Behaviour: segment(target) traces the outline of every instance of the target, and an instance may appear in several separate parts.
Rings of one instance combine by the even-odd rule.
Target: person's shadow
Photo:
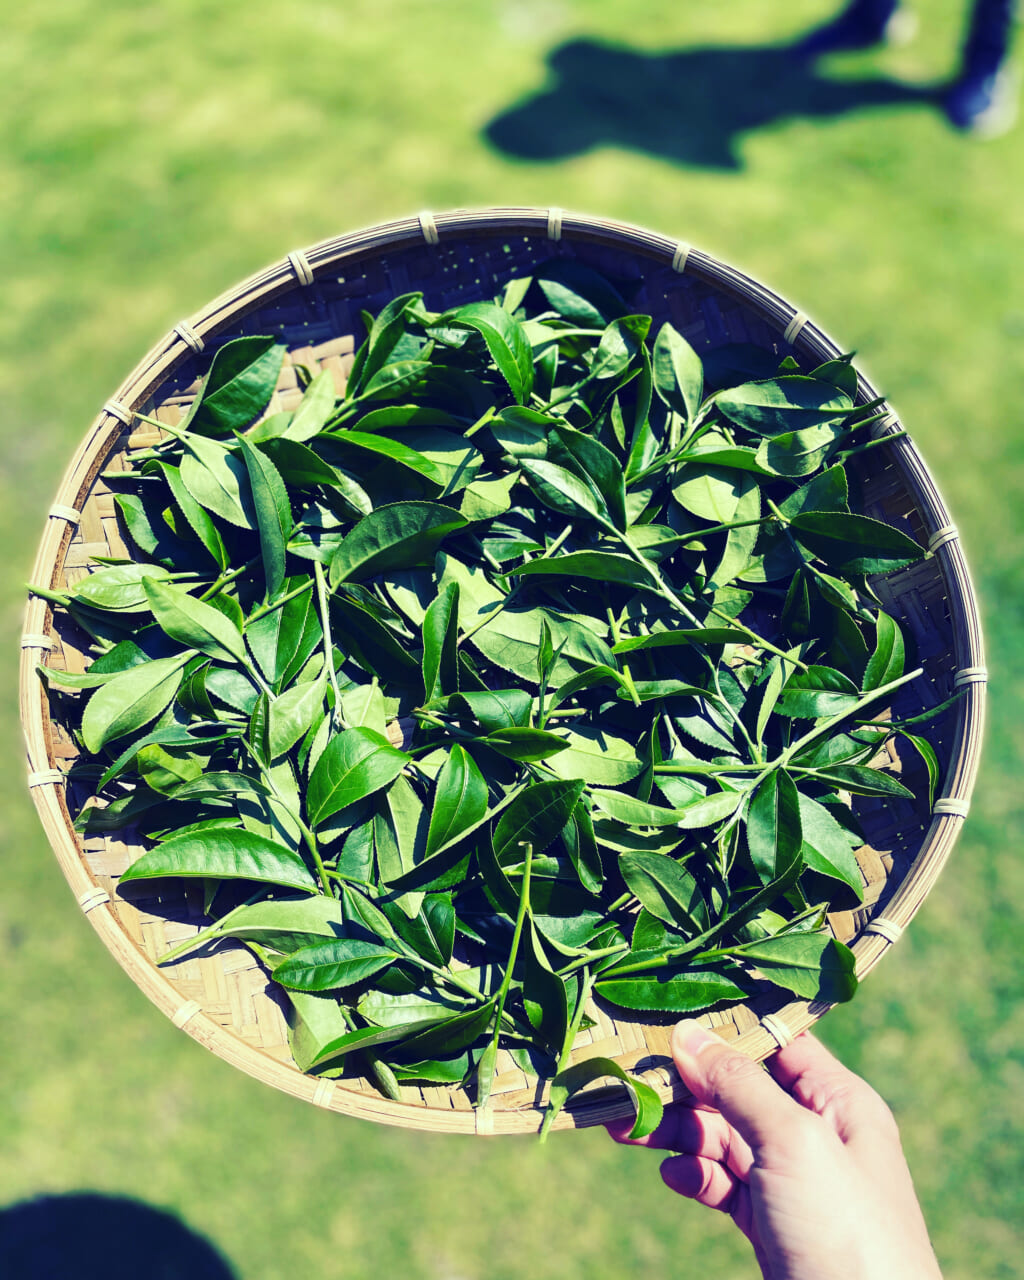
[[[936,92],[884,78],[832,79],[819,73],[813,62],[797,57],[792,47],[740,46],[704,47],[666,53],[650,53],[581,38],[558,47],[550,55],[551,84],[498,116],[485,127],[484,136],[500,151],[523,160],[552,161],[578,155],[603,145],[645,152],[685,165],[737,170],[743,166],[736,144],[743,135],[780,120],[813,116],[835,116],[862,108],[935,103]]]
[[[235,1280],[234,1273],[214,1247],[171,1214],[126,1197],[108,1196],[89,1192],[44,1196],[0,1209],[0,1275],[5,1280]]]

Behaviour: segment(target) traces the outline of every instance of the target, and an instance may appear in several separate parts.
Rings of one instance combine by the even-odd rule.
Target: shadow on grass
[[[210,1243],[186,1227],[172,1214],[126,1197],[115,1197],[92,1193],[75,1193],[27,1200],[0,1210],[0,1270],[5,1280],[235,1280],[234,1272]]]
[[[498,116],[485,127],[484,135],[492,145],[509,156],[530,161],[556,161],[602,146],[614,146],[650,154],[686,166],[730,170],[743,168],[737,142],[746,134],[782,120],[820,116],[831,117],[867,108],[935,104],[936,92],[880,77],[842,81],[822,75],[812,62],[797,57],[790,46],[714,46],[657,54],[580,38],[556,48],[549,56],[551,84]]]

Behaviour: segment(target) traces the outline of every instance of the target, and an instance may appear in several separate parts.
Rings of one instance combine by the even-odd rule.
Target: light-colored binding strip
[[[795,1039],[793,1032],[779,1017],[770,1014],[762,1017],[761,1026],[776,1042],[780,1048],[784,1048]]]
[[[55,647],[53,639],[45,635],[30,633],[25,633],[21,639],[21,646],[23,649],[36,648],[51,650]]]
[[[205,345],[205,341],[189,323],[183,321],[175,325],[172,331],[176,334],[190,347],[197,353],[202,351]]]
[[[34,772],[30,772],[28,776],[28,785],[30,789],[39,786],[57,784],[61,784],[66,780],[64,774],[58,769],[50,769]]]
[[[952,798],[939,798],[933,806],[933,814],[964,818],[969,814],[969,801]]]
[[[563,210],[559,208],[553,208],[548,211],[547,228],[547,238],[555,242],[560,241],[562,234],[562,228]]]
[[[419,224],[425,240],[428,244],[435,245],[439,244],[439,235],[434,216],[430,211],[423,211],[418,216]]]
[[[958,528],[954,525],[948,525],[942,527],[932,534],[928,542],[928,551],[933,553],[943,546],[958,539]]]
[[[300,250],[289,252],[287,259],[300,285],[307,286],[313,283],[314,277],[312,268],[304,252]]]
[[[52,518],[63,519],[73,524],[77,524],[82,519],[82,513],[75,508],[61,504],[55,504],[48,510],[48,516]]]
[[[988,678],[987,668],[983,666],[974,666],[961,669],[954,675],[954,687],[959,687],[974,683],[986,683]]]
[[[864,933],[873,933],[879,935],[891,944],[895,944],[904,933],[904,927],[894,921],[883,916],[878,916],[868,922],[864,929]]]
[[[680,242],[675,249],[672,261],[672,268],[675,272],[680,273],[684,272],[691,250],[691,245]]]
[[[314,1105],[324,1108],[329,1108],[337,1086],[333,1081],[326,1079],[322,1079],[318,1083],[313,1095],[312,1100]]]
[[[172,1016],[171,1021],[176,1028],[181,1029],[197,1014],[202,1011],[202,1007],[199,1002],[193,1000],[184,1002]]]
[[[103,411],[117,419],[127,426],[131,424],[134,415],[128,408],[119,402],[114,400],[108,400],[103,407]]]
[[[495,1124],[494,1111],[489,1102],[482,1107],[476,1108],[474,1112],[475,1122],[475,1132],[479,1135],[490,1135],[494,1133]]]
[[[803,313],[797,310],[792,317],[783,333],[783,339],[787,344],[792,345],[803,328],[808,322],[808,317]]]
[[[84,913],[88,913],[97,907],[110,901],[110,895],[103,889],[98,887],[89,890],[85,892],[78,897],[78,902]]]

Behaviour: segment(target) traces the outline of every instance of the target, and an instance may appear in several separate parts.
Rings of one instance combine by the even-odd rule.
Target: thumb
[[[682,1079],[698,1102],[716,1109],[755,1152],[785,1141],[792,1132],[794,1121],[803,1114],[803,1109],[757,1064],[694,1020],[683,1020],[673,1029],[671,1047],[676,1066]]]

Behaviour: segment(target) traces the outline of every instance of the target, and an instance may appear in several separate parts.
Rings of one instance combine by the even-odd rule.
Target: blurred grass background
[[[763,280],[838,338],[894,402],[937,476],[968,550],[984,609],[994,698],[980,786],[952,863],[905,938],[852,1004],[825,1019],[823,1037],[893,1103],[946,1277],[1024,1277],[1021,949],[1024,889],[1020,843],[1024,592],[1022,275],[1024,129],[984,144],[954,134],[926,95],[851,89],[849,111],[830,113],[835,88],[793,85],[774,49],[832,13],[827,0],[733,0],[726,6],[648,0],[640,11],[620,0],[381,0],[221,3],[198,0],[53,0],[9,13],[0,58],[0,379],[3,684],[3,849],[0,1110],[0,1206],[40,1194],[87,1190],[132,1197],[171,1212],[217,1246],[241,1280],[400,1275],[447,1280],[698,1274],[729,1280],[756,1274],[753,1259],[728,1222],[663,1190],[653,1154],[616,1148],[600,1131],[560,1135],[550,1143],[427,1137],[327,1115],[248,1080],[174,1030],[115,967],[72,901],[25,794],[14,690],[24,583],[59,474],[100,405],[161,333],[227,287],[298,245],[423,208],[538,203],[630,220],[699,245]],[[930,90],[954,71],[965,10],[956,0],[920,0],[921,35],[908,47],[834,59],[820,69],[825,81],[893,81]],[[547,122],[550,159],[523,159],[509,125],[525,116]]]

